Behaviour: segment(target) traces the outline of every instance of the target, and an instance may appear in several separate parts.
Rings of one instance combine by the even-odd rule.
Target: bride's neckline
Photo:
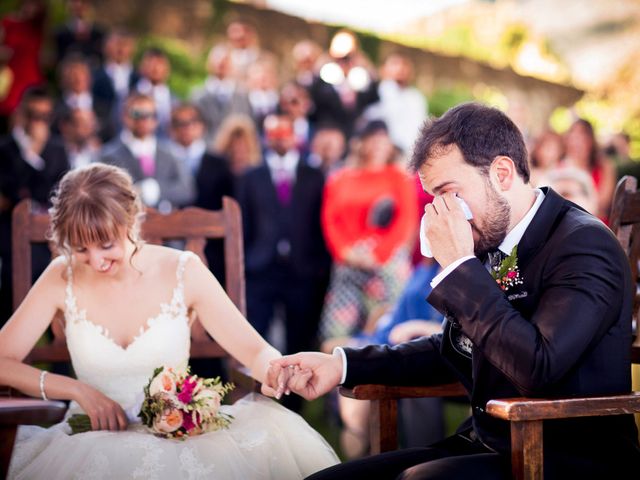
[[[163,317],[168,316],[173,319],[179,316],[184,317],[186,323],[188,326],[188,317],[184,303],[183,280],[183,274],[184,268],[189,252],[184,251],[179,256],[176,271],[176,284],[172,291],[169,301],[160,302],[159,307],[159,312],[153,316],[147,318],[140,326],[138,333],[129,341],[123,344],[119,343],[111,336],[107,327],[96,323],[87,318],[87,308],[79,309],[73,287],[73,276],[71,268],[69,268],[67,285],[66,290],[66,329],[72,323],[78,324],[79,323],[88,325],[92,328],[101,336],[122,351],[126,352],[150,331]]]
[[[96,330],[96,332],[116,347],[125,352],[129,350],[136,342],[142,338],[158,323],[157,321],[169,312],[176,299],[177,291],[179,287],[177,286],[174,290],[171,301],[168,303],[163,301],[160,305],[160,312],[146,320],[140,327],[139,333],[133,337],[130,341],[123,345],[117,342],[110,334],[108,328],[104,326],[87,319],[86,309],[82,309],[76,312],[75,316],[79,317],[74,321],[77,323],[82,323],[88,325]]]

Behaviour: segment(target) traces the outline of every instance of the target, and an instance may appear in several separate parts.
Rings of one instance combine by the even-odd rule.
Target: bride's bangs
[[[72,214],[67,225],[67,244],[72,247],[85,246],[95,244],[105,244],[110,243],[117,239],[121,235],[122,227],[127,223],[116,214],[103,205],[91,204],[78,205],[75,214]]]

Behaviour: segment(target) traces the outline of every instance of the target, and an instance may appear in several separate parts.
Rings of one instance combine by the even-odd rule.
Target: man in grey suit
[[[149,96],[136,93],[126,99],[123,117],[124,128],[121,134],[103,147],[100,158],[102,162],[124,168],[130,173],[143,201],[146,205],[158,208],[162,212],[192,204],[195,196],[194,180],[185,164],[177,159],[168,145],[159,140],[156,135],[157,118],[154,100]]]
[[[207,61],[207,66],[209,74],[204,85],[196,89],[192,95],[192,101],[200,111],[206,125],[206,139],[207,145],[211,145],[219,127],[227,116],[234,113],[250,115],[251,109],[247,92],[239,84],[233,68],[230,48],[225,45],[217,45],[211,49]]]

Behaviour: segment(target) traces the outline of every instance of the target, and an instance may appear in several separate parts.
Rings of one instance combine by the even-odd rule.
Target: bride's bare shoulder
[[[39,278],[38,282],[42,283],[51,288],[59,288],[64,289],[68,281],[69,273],[69,263],[67,258],[61,255],[53,259]]]
[[[173,248],[160,245],[149,244],[145,244],[139,252],[140,259],[145,266],[151,268],[157,268],[163,271],[170,270],[175,270],[179,258],[183,251]]]

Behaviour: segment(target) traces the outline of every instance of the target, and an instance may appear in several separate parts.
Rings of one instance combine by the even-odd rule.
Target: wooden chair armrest
[[[404,398],[441,397],[452,397],[467,396],[467,392],[460,382],[447,384],[430,386],[392,386],[372,384],[364,385],[358,385],[350,389],[340,386],[338,392],[345,397],[361,400],[370,400],[371,404],[369,421],[370,435],[370,453],[374,454],[394,450],[398,447],[397,428],[398,400]]]
[[[235,383],[237,393],[245,394],[248,392],[252,392],[261,393],[261,383],[252,377],[248,368],[236,362],[234,360],[229,369],[230,381]],[[238,399],[240,395],[236,395],[233,399],[234,401]]]
[[[544,479],[543,462],[543,420],[547,420],[588,416],[598,416],[640,413],[640,392],[634,392],[629,394],[600,397],[551,399],[515,398],[491,400],[486,404],[486,412],[493,416],[511,422],[511,461],[513,477],[518,480]]]
[[[64,402],[44,400],[29,398],[0,398],[0,425],[4,426],[9,425],[46,424],[59,422],[63,419],[67,406]]]
[[[492,416],[510,421],[523,421],[542,420],[588,416],[595,416],[614,415],[634,413],[640,413],[640,392],[634,392],[630,394],[598,397],[551,399],[515,398],[491,400],[487,403],[486,410]]]
[[[345,397],[362,400],[396,400],[404,398],[443,397],[447,397],[466,396],[468,394],[460,382],[447,384],[430,386],[392,386],[373,384],[358,385],[350,389],[343,387],[339,387],[339,393]]]

